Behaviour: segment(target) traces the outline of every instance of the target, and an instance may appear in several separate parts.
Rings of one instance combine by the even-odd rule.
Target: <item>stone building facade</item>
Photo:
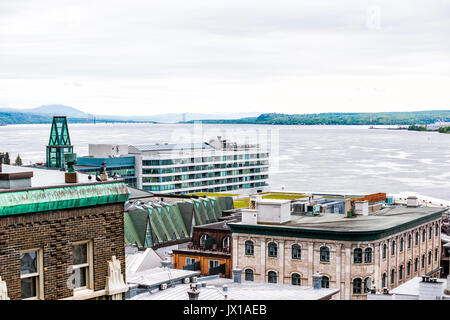
[[[385,230],[358,232],[347,231],[337,232],[317,229],[313,230],[299,229],[273,225],[253,225],[231,224],[233,244],[233,268],[241,268],[245,277],[251,280],[312,286],[314,273],[319,272],[323,277],[322,285],[341,289],[335,299],[366,299],[366,293],[374,286],[379,290],[385,287],[391,289],[414,277],[425,274],[432,275],[439,274],[440,254],[440,227],[442,216],[441,209],[418,219],[413,219],[407,223],[391,226]]]

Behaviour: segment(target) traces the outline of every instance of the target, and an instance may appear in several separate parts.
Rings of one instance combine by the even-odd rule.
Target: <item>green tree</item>
[[[9,165],[10,163],[10,159],[9,154],[7,151],[5,154],[4,160],[4,164],[8,164]]]
[[[20,166],[22,165],[22,161],[19,154],[18,153],[17,159],[16,157],[15,164],[16,166]]]

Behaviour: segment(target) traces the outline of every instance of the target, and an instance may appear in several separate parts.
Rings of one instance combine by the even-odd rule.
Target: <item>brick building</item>
[[[123,215],[125,202],[129,195],[126,185],[120,179],[101,182],[88,180],[87,176],[79,175],[77,183],[65,183],[64,173],[60,171],[14,167],[4,165],[0,178],[0,297],[16,300],[25,299],[123,299],[123,294],[127,289],[121,269],[125,271],[124,230]]]
[[[322,276],[322,286],[341,289],[336,299],[366,299],[367,292],[374,286],[379,290],[385,287],[391,289],[414,277],[422,275],[438,275],[440,268],[440,233],[442,216],[446,209],[440,208],[422,207],[390,206],[370,214],[365,210],[366,214],[349,217],[341,214],[326,213],[313,216],[291,213],[288,201],[278,200],[261,200],[256,203],[255,209],[242,210],[242,223],[230,223],[233,241],[233,268],[243,269],[245,280],[312,286],[314,273],[319,272]]]

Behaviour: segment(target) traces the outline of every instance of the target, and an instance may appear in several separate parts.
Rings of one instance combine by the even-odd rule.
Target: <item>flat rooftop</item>
[[[138,272],[127,273],[126,278],[126,282],[129,284],[136,284],[142,287],[156,287],[164,283],[169,283],[172,281],[177,281],[182,279],[200,275],[200,271],[195,271],[176,269],[168,269],[157,267]]]
[[[248,281],[242,281],[242,283],[235,283],[232,279],[220,278],[210,279],[206,278],[198,278],[198,283],[206,282],[206,286],[199,289],[199,300],[225,300],[224,294],[227,293],[228,299],[237,300],[316,300],[326,299],[339,292],[339,288],[329,288],[315,289],[311,287],[303,286],[297,286],[285,284],[276,284]],[[154,292],[148,292],[136,295],[132,300],[188,300],[188,295],[187,293],[190,288],[190,284],[181,284],[167,289]],[[227,292],[222,291],[225,284],[228,288]]]
[[[31,188],[42,188],[56,186],[71,186],[91,184],[98,184],[102,182],[97,182],[94,175],[91,180],[88,179],[88,175],[84,174],[78,173],[78,183],[65,183],[65,173],[59,170],[39,168],[29,167],[24,167],[8,165],[2,164],[2,173],[12,173],[29,172],[33,172],[33,176],[31,179]],[[109,180],[104,182],[116,182],[120,180],[107,179]],[[14,189],[0,189],[0,192],[6,190],[10,191],[14,191]]]
[[[339,231],[375,231],[387,229],[432,215],[446,210],[440,208],[395,206],[382,209],[372,214],[364,216],[360,215],[351,218],[347,218],[342,214],[325,214],[321,216],[307,216],[291,215],[292,219],[285,225],[293,227],[316,229],[323,229]]]
[[[410,280],[406,282],[391,290],[390,291],[389,293],[392,294],[406,295],[417,296],[419,295],[419,287],[421,280],[422,282],[422,277],[415,277]],[[446,279],[437,279],[437,283],[435,284],[430,284],[433,285],[440,286],[442,289],[442,294],[444,294],[444,290],[446,286]]]
[[[440,218],[446,210],[446,208],[429,207],[417,207],[393,206],[379,210],[375,213],[365,216],[360,215],[350,218],[345,217],[343,214],[335,214],[327,213],[317,216],[306,216],[299,214],[291,214],[291,220],[282,224],[265,224],[259,223],[255,225],[245,224],[241,222],[229,224],[232,232],[256,234],[266,234],[286,236],[295,236],[305,238],[313,238],[339,240],[358,240],[365,241],[379,239],[392,234],[415,227],[416,226]]]

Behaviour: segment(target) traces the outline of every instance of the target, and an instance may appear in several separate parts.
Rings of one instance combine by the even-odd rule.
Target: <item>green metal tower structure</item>
[[[64,154],[73,153],[73,146],[71,145],[66,116],[54,116],[51,129],[49,141],[46,151],[46,163],[48,168],[65,168]]]

